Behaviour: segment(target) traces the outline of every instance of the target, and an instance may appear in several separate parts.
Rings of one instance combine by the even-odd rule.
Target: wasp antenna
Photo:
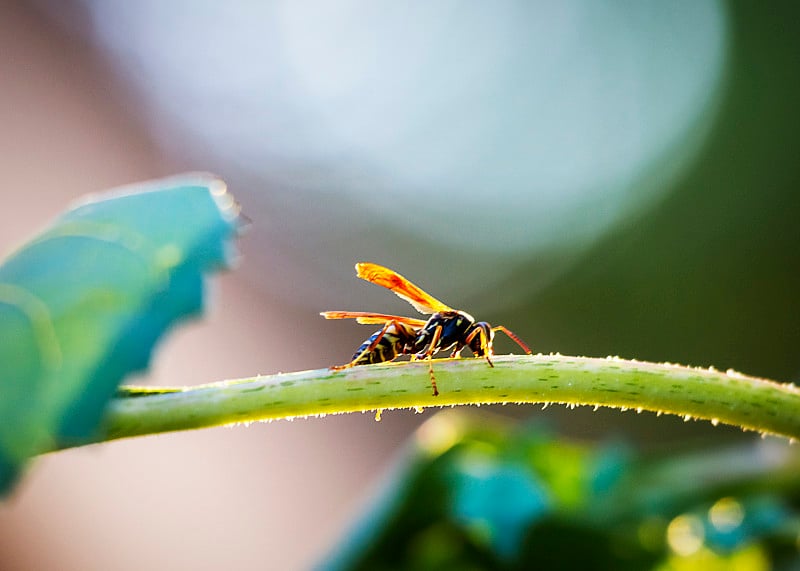
[[[521,347],[526,354],[532,355],[531,349],[515,334],[507,328],[501,325],[501,326],[492,327],[492,331],[500,331],[504,333]]]

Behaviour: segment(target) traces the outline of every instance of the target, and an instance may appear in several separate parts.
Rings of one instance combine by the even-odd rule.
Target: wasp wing
[[[326,319],[354,319],[361,324],[383,324],[390,321],[394,321],[405,324],[413,328],[421,328],[426,324],[425,320],[385,314],[366,312],[332,311],[327,311],[319,313]]]
[[[455,310],[438,300],[393,270],[373,263],[361,262],[355,265],[358,277],[375,284],[387,288],[406,301],[423,314],[430,314]]]

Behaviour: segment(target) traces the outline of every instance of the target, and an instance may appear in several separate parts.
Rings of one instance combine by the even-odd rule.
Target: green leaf
[[[208,175],[188,175],[126,187],[93,197],[63,214],[45,231],[20,248],[0,266],[0,480],[0,491],[7,489],[26,460],[57,445],[86,441],[95,432],[105,406],[126,374],[146,367],[156,339],[176,320],[199,313],[203,302],[203,273],[225,266],[231,254],[229,240],[237,231],[238,208],[221,181]]]
[[[388,569],[591,569],[628,570],[653,569],[741,569],[796,568],[797,538],[800,531],[800,482],[797,477],[800,453],[786,443],[760,440],[721,449],[717,442],[706,448],[643,454],[621,443],[589,444],[555,437],[537,423],[523,426],[463,409],[438,413],[419,428],[404,466],[394,473],[381,494],[354,529],[319,566],[328,571]]]

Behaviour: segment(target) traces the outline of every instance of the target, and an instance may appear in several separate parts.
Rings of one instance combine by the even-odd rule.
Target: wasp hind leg
[[[432,356],[441,337],[442,329],[442,325],[437,325],[436,329],[435,329],[427,350],[424,354],[424,356],[427,360],[429,365],[429,372],[430,380],[433,391],[433,396],[438,396],[439,394],[432,363]],[[414,355],[411,360],[415,360],[420,356]]]

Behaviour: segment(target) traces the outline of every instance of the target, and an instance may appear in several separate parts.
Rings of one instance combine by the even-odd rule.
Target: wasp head
[[[475,322],[467,332],[466,337],[469,341],[468,346],[475,356],[480,357],[490,356],[493,354],[492,345],[494,333],[490,324],[486,322]]]

